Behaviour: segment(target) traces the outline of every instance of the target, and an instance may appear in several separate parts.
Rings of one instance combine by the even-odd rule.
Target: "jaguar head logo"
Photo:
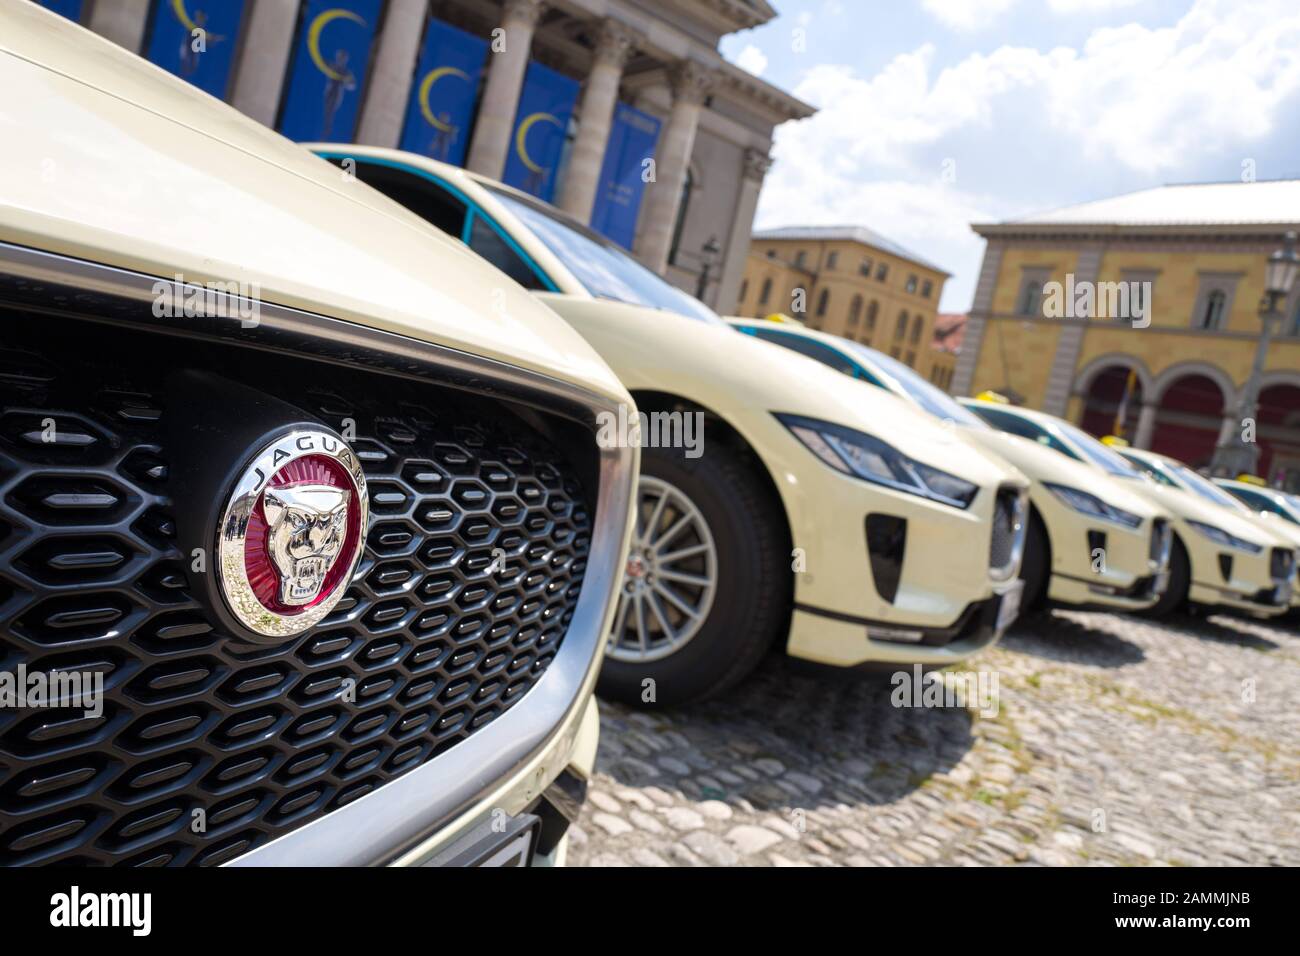
[[[344,489],[323,485],[305,485],[267,489],[263,504],[269,526],[268,547],[272,562],[280,577],[280,599],[283,604],[297,606],[308,604],[319,595],[328,573],[341,553],[346,533],[350,492]]]
[[[342,437],[324,427],[303,426],[280,434],[251,455],[236,479],[217,528],[217,583],[227,611],[257,640],[279,640],[304,633],[328,617],[341,602],[363,556],[369,518],[369,494],[362,464]]]

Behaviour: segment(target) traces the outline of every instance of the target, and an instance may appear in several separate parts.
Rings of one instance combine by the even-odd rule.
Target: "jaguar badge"
[[[326,429],[312,427],[292,431],[267,445],[251,459],[235,483],[218,530],[218,570],[220,589],[231,612],[245,627],[263,637],[282,638],[302,633],[327,616],[341,600],[361,556],[368,515],[366,481],[358,459],[342,438]]]

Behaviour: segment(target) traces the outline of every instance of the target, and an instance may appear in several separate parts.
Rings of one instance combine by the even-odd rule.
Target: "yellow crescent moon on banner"
[[[189,16],[185,8],[184,0],[171,0],[171,5],[176,16],[185,28],[192,33],[199,28],[195,22]]]
[[[440,121],[434,113],[429,103],[428,96],[433,85],[443,76],[454,75],[468,82],[469,78],[468,74],[457,68],[449,66],[432,69],[424,78],[419,88],[418,97],[419,106],[424,117],[431,126],[443,132],[448,132],[452,129],[451,125]]]
[[[526,141],[527,135],[533,124],[540,121],[545,121],[561,128],[561,122],[553,115],[541,112],[528,115],[523,121],[516,132],[516,149],[521,160],[529,170],[535,173],[543,173],[546,168],[535,163],[529,156],[526,149]]]
[[[308,33],[308,47],[311,58],[318,69],[329,78],[338,81],[344,80],[344,76],[330,67],[321,54],[319,46],[321,33],[324,27],[334,19],[347,18],[365,27],[365,21],[361,16],[350,10],[335,8],[324,11],[311,22]]]

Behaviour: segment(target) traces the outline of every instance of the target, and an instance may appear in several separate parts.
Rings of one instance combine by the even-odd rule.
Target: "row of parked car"
[[[842,667],[952,664],[994,641],[1022,609],[1055,605],[1117,609],[1163,616],[1192,605],[1267,618],[1285,613],[1295,602],[1297,527],[1233,498],[1241,483],[1221,488],[1180,463],[1149,452],[1108,446],[1066,421],[990,398],[956,401],[897,360],[855,342],[789,321],[722,319],[583,225],[524,193],[428,158],[391,150],[319,144],[310,147],[469,246],[564,317],[607,361],[644,411],[700,414],[705,422],[703,453],[692,459],[683,447],[643,447],[635,535],[600,684],[605,692],[632,702],[644,700],[649,680],[657,703],[681,703],[718,692],[740,681],[774,642],[796,657]]]
[[[1024,608],[1052,602],[1167,614],[1188,601],[1268,617],[1291,603],[1295,543],[1177,463],[1107,448],[1065,422],[991,402],[957,403],[885,356],[791,324],[725,321],[589,229],[526,194],[424,157],[358,145],[295,145],[124,50],[29,3],[0,6],[0,75],[6,148],[0,156],[0,712],[0,864],[558,864],[593,765],[599,730],[593,687],[637,704],[689,703],[737,684],[770,649],[837,668],[945,667],[994,642]]]

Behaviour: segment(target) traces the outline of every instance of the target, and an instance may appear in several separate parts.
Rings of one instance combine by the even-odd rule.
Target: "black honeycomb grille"
[[[0,863],[211,865],[226,861],[384,785],[458,743],[519,701],[551,662],[571,619],[585,571],[591,529],[587,499],[564,454],[494,402],[438,395],[430,411],[430,387],[339,373],[330,393],[292,388],[288,362],[259,377],[341,432],[353,425],[372,500],[366,552],[343,602],[318,628],[279,646],[246,644],[222,630],[191,593],[176,536],[164,421],[185,408],[168,408],[153,370],[113,358],[50,360],[55,351],[0,351],[0,672],[94,671],[105,675],[103,715],[88,719],[81,709],[0,708]]]

